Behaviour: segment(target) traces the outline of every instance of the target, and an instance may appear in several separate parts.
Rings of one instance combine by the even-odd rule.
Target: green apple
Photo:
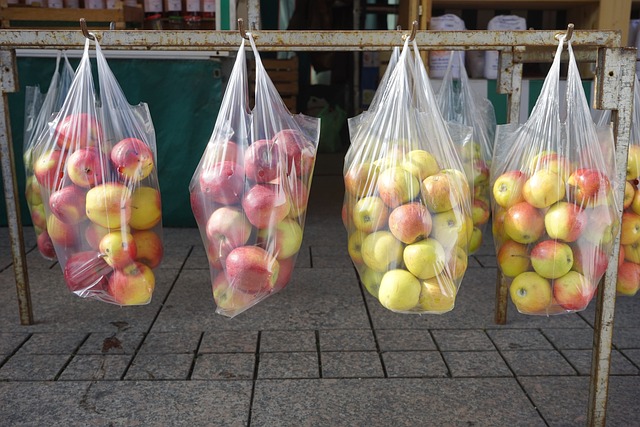
[[[547,310],[552,302],[552,290],[550,282],[535,272],[528,271],[520,274],[514,278],[509,288],[510,296],[518,311],[525,314],[546,314]]]
[[[376,298],[378,298],[379,294],[379,290],[382,278],[384,273],[373,270],[365,266],[361,266],[359,272],[360,280],[364,287],[370,294]]]
[[[497,255],[498,264],[503,274],[508,277],[514,277],[530,269],[530,256],[526,245],[510,240],[506,240],[499,248]]]
[[[568,273],[574,265],[573,252],[571,248],[568,244],[554,240],[543,240],[536,244],[531,251],[531,264],[534,270],[541,276],[548,279],[556,279]]]
[[[363,241],[361,250],[364,263],[370,268],[379,272],[384,272],[401,265],[404,245],[394,237],[392,233],[386,230],[382,230],[367,235]]]
[[[348,237],[347,246],[348,252],[353,262],[357,266],[363,264],[362,251],[362,242],[367,235],[368,234],[360,230],[354,230]]]
[[[544,208],[550,206],[555,203],[564,198],[565,194],[565,183],[560,175],[548,169],[540,169],[533,174],[525,183],[522,190],[523,197],[531,205],[538,208]]]
[[[441,273],[444,269],[446,262],[446,255],[443,246],[436,240],[432,238],[428,238],[408,245],[404,248],[403,259],[407,270],[419,279],[427,279],[435,276]]]
[[[387,207],[381,198],[376,196],[367,196],[358,200],[352,210],[353,222],[356,228],[366,233],[370,233],[384,227],[387,223],[388,215],[389,215]]]
[[[419,150],[413,150],[408,153],[401,165],[405,169],[411,173],[421,182],[426,178],[439,172],[440,168],[436,159],[432,154],[425,150],[417,149]]]
[[[443,274],[421,281],[421,290],[419,300],[419,308],[425,312],[436,313],[443,313],[453,310],[457,291],[456,285],[453,280],[446,275]]]
[[[403,269],[394,269],[385,273],[381,281],[378,296],[380,303],[389,310],[403,312],[411,310],[418,305],[421,291],[421,283],[416,277],[409,272]]]

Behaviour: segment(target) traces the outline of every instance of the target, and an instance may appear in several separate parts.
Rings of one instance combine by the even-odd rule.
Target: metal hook
[[[571,39],[573,34],[574,28],[574,24],[569,22],[566,33],[558,33],[555,35],[555,39],[558,40],[564,35],[565,35],[565,42],[569,42]]]
[[[417,32],[418,26],[418,21],[416,20],[415,19],[412,23],[412,29],[410,35],[407,36],[406,34],[401,37],[403,38],[401,39],[406,40],[408,36],[410,42],[412,42],[415,38]]]
[[[91,34],[88,30],[85,19],[84,18],[80,18],[80,25],[82,33],[87,39],[94,41],[96,40],[96,39],[92,32]]]
[[[245,38],[243,39],[248,39],[248,37],[245,30],[243,18],[238,18],[237,22],[238,24],[238,29],[240,33],[241,37]]]

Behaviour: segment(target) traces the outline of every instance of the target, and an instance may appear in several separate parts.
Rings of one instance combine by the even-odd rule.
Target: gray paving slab
[[[624,327],[614,328],[612,341],[614,345],[618,348],[640,348],[640,333],[639,328],[637,323],[634,327]]]
[[[266,379],[319,378],[319,365],[317,352],[275,352],[271,353],[261,353],[258,369],[258,379]]]
[[[387,330],[383,329],[376,331],[376,338],[381,351],[419,350],[436,350],[436,346],[429,332],[425,330]]]
[[[315,330],[298,330],[294,331],[288,330],[284,331],[276,330],[266,330],[261,333],[260,346],[260,352],[312,352],[317,351],[317,342]]]
[[[116,323],[113,331],[93,332],[89,336],[78,350],[78,354],[107,354],[109,355],[124,354],[130,355],[135,353],[139,347],[146,334],[143,332],[129,331],[127,326],[124,330],[118,328]]]
[[[311,260],[311,266],[315,268],[353,268],[353,264],[346,248],[345,242],[341,241],[339,245],[333,245],[329,246],[317,245],[312,244],[310,247]]]
[[[132,355],[114,355],[82,354],[80,355],[75,355],[58,378],[61,381],[89,381],[112,380],[120,380],[125,373],[132,359]]]
[[[202,341],[199,349],[199,353],[256,353],[259,331],[223,330],[217,330],[204,332]]]
[[[144,353],[142,354],[137,354],[126,372],[124,379],[127,380],[186,380],[191,372],[193,362],[195,355],[191,354],[164,354]]]
[[[320,356],[321,360],[322,378],[361,378],[384,377],[384,373],[381,362],[380,355],[374,351],[343,351],[339,352],[322,352]]]
[[[176,331],[187,330],[210,331],[230,329],[239,330],[300,330],[357,328],[369,328],[369,322],[355,274],[352,269],[294,269],[290,284],[283,290],[270,296],[232,319],[216,314],[210,290],[208,270],[184,270],[153,326],[154,331]]]
[[[365,425],[369,426],[464,425],[484,426],[497,425],[541,426],[545,424],[514,379],[508,378],[488,379],[347,379],[325,380],[273,380],[256,382],[250,425],[310,425],[343,426]]]
[[[619,351],[637,367],[640,367],[640,349],[624,349]]]
[[[465,350],[486,351],[495,350],[495,346],[489,338],[484,330],[476,329],[471,329],[451,330],[446,329],[442,330],[432,330],[431,333],[440,351],[454,351]]]
[[[0,407],[0,417],[6,425],[44,426],[53,425],[81,427],[90,425],[111,426],[154,425],[219,425],[240,426],[248,424],[251,389],[251,381],[194,381],[182,382],[160,381],[102,381],[96,382],[58,381],[47,382],[0,383],[0,393],[3,397],[3,403]]]
[[[503,359],[497,351],[445,351],[442,355],[453,377],[493,377],[512,376],[513,374]]]
[[[546,377],[524,377],[519,380],[549,426],[584,426],[587,422],[587,413],[589,389],[589,378],[585,376],[555,376]],[[606,426],[632,426],[637,425],[640,415],[640,406],[630,403],[630,399],[636,390],[640,390],[640,376],[611,376],[609,382],[609,396],[607,405]]]
[[[22,346],[19,351],[22,353],[35,354],[70,354],[77,351],[78,349],[87,338],[88,334],[81,332],[58,332],[56,333],[33,333],[30,337]]]
[[[255,355],[248,353],[226,353],[222,354],[218,353],[211,353],[207,354],[199,354],[196,359],[195,364],[191,378],[193,380],[250,380],[254,378],[255,366]]]
[[[579,350],[567,349],[561,351],[561,352],[571,365],[578,371],[579,375],[590,375],[592,363],[592,350]],[[630,360],[617,350],[611,350],[610,359],[610,375],[637,375],[640,371]]]
[[[550,341],[555,348],[562,349],[591,349],[593,346],[594,330],[591,328],[564,328],[566,329],[555,328],[545,329],[542,330],[543,335]]]
[[[152,331],[145,337],[139,350],[139,354],[142,353],[168,354],[183,353],[195,354],[201,341],[202,333],[195,331],[173,332],[158,332]]]
[[[24,326],[20,325],[18,307],[15,287],[0,287],[0,301],[4,301],[7,309],[0,311],[0,322],[3,326],[4,332],[24,331],[37,332],[50,332],[81,331],[92,332],[113,330],[113,322],[125,323],[131,330],[144,331],[149,329],[165,297],[169,291],[179,272],[166,269],[156,276],[156,284],[151,302],[145,305],[124,307],[78,296],[68,291],[64,282],[60,268],[49,270],[33,270],[30,275],[31,298],[35,321],[34,325]],[[4,270],[0,275],[0,283],[10,283],[14,281],[13,274]]]
[[[29,338],[29,334],[22,332],[18,332],[14,333],[0,333],[0,354],[10,354],[14,352]]]
[[[0,368],[0,380],[17,381],[50,381],[54,380],[64,367],[69,360],[71,356],[70,354],[66,355],[57,354],[53,355],[33,354],[17,352],[9,358]]]
[[[322,351],[375,351],[377,348],[373,333],[370,329],[346,330],[321,330],[318,332],[320,349]]]
[[[553,350],[537,350],[515,351],[510,350],[508,351],[501,351],[502,355],[511,369],[512,369],[516,376],[534,376],[547,375],[551,376],[564,375],[577,375],[576,370],[571,366],[560,352]]]
[[[486,332],[499,350],[515,350],[552,349],[553,347],[547,338],[537,329],[513,329],[509,330],[490,329]]]
[[[449,377],[450,373],[444,361],[441,353],[436,351],[384,351],[382,356],[386,371],[389,378],[394,378],[437,377]]]

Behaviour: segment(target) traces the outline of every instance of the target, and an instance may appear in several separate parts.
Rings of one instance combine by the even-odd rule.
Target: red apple
[[[288,216],[292,218],[300,218],[306,211],[308,203],[309,193],[307,186],[299,179],[288,179],[287,184],[289,189],[291,208]]]
[[[77,226],[60,221],[55,215],[49,215],[47,218],[47,226],[46,228],[50,237],[54,244],[63,248],[68,249],[74,247],[77,241]]]
[[[287,174],[296,177],[308,177],[311,173],[314,165],[316,152],[314,144],[307,139],[300,131],[292,129],[284,129],[273,136],[273,142],[284,148],[287,159]]]
[[[622,220],[620,234],[620,245],[627,245],[632,244],[640,240],[640,216],[630,211],[625,211],[622,215]]]
[[[281,186],[272,184],[256,184],[246,192],[242,201],[242,207],[250,223],[258,228],[267,228],[281,221],[289,214],[291,204],[287,195]]]
[[[42,230],[47,228],[47,220],[46,215],[43,203],[38,205],[34,205],[30,207],[30,214],[33,226],[38,228]]]
[[[484,201],[476,198],[472,200],[471,210],[472,218],[474,226],[479,226],[485,224],[489,221],[491,211],[489,205]]]
[[[203,193],[196,190],[190,191],[190,203],[193,214],[196,221],[199,226],[205,224],[208,217],[206,213],[207,212],[207,208],[211,208],[214,202],[209,203],[206,201]]]
[[[581,207],[573,203],[563,202],[558,202],[550,207],[546,213],[544,219],[546,231],[550,238],[561,240],[567,242],[575,242],[587,226],[587,215]]]
[[[278,276],[274,285],[273,291],[276,292],[286,287],[289,282],[291,277],[294,270],[297,257],[297,255],[284,259],[277,260],[279,264],[279,269]]]
[[[135,259],[136,261],[144,264],[153,269],[159,266],[163,258],[164,252],[162,239],[160,237],[157,233],[151,230],[144,230],[142,231],[134,231],[132,234],[133,240],[136,246],[136,255]]]
[[[225,161],[237,162],[242,164],[242,157],[238,159],[238,155],[243,156],[243,153],[236,143],[230,140],[221,141],[219,140],[212,140],[207,146],[205,156],[209,164],[213,164]]]
[[[432,225],[432,220],[431,215],[426,207],[418,202],[415,202],[401,205],[392,210],[388,219],[389,229],[394,236],[402,242],[408,244],[413,243],[420,239],[426,238],[431,233]]]
[[[212,253],[227,254],[233,249],[246,243],[251,235],[252,227],[244,213],[239,208],[231,206],[224,206],[215,210],[208,219],[206,226],[206,235],[211,247]]]
[[[344,180],[345,190],[352,196],[358,198],[366,196],[370,196],[374,194],[377,187],[378,172],[376,166],[368,162],[362,162],[364,163],[353,164],[348,168],[344,175]]]
[[[385,204],[391,208],[394,208],[402,204],[407,203],[415,199],[420,193],[420,183],[414,175],[402,167],[396,166],[387,168],[380,173],[377,180],[379,197],[383,200]],[[427,177],[424,182],[426,182],[432,177]]]
[[[247,178],[259,183],[266,183],[276,178],[280,175],[283,176],[286,172],[286,155],[283,147],[278,146],[273,140],[262,139],[255,141],[247,147],[244,159],[244,168]]]
[[[89,245],[90,249],[99,250],[99,246],[100,242],[105,235],[109,233],[109,229],[106,228],[92,222],[89,222],[84,232],[85,239]]]
[[[582,206],[598,204],[605,200],[610,187],[610,183],[606,175],[595,169],[579,168],[570,175],[567,181],[567,185],[569,194],[569,199]]]
[[[69,156],[66,166],[68,177],[73,183],[81,187],[89,188],[99,184],[106,180],[108,172],[106,160],[98,149],[91,147],[87,148],[78,149]]]
[[[631,296],[635,295],[640,287],[640,264],[625,261],[618,267],[616,288],[618,295]]]
[[[555,301],[564,309],[570,311],[579,311],[585,309],[591,300],[593,296],[595,289],[591,284],[588,279],[577,271],[569,271],[568,273],[554,280],[552,284]]]
[[[526,244],[535,242],[542,236],[545,230],[544,225],[544,217],[540,210],[526,202],[520,202],[510,207],[507,211],[504,218],[504,230],[506,235],[517,242]]]
[[[69,185],[58,190],[52,193],[49,199],[49,204],[51,212],[61,221],[70,224],[76,224],[85,219],[86,217],[85,209],[86,195],[86,190],[75,185]]]
[[[137,252],[137,247],[132,235],[129,233],[121,230],[117,230],[107,233],[101,240],[99,246],[100,253],[104,256],[106,262],[113,267],[117,269],[122,268],[134,262]]]
[[[72,254],[67,260],[64,266],[63,271],[64,278],[68,289],[77,294],[84,297],[89,296],[91,292],[100,292],[106,288],[108,278],[113,271],[100,254],[96,251],[83,251]]]
[[[236,204],[241,200],[244,187],[245,172],[243,167],[234,161],[222,161],[205,168],[202,171],[199,178],[200,191],[203,193],[202,198],[205,205],[210,201],[225,204]]]
[[[97,146],[102,136],[102,129],[95,117],[85,113],[72,114],[62,119],[58,124],[56,128],[56,142],[58,147],[65,149],[75,150],[77,149]]]
[[[565,182],[570,175],[573,169],[569,160],[565,157],[553,152],[546,152],[537,157],[532,167],[533,170],[548,169],[560,175],[564,182]]]
[[[142,140],[135,138],[125,138],[117,143],[112,149],[110,153],[110,158],[115,169],[122,178],[128,181],[136,182],[141,180],[150,175],[154,167],[154,157],[153,153],[147,144]]]
[[[422,198],[430,212],[438,213],[450,210],[459,205],[469,195],[465,190],[457,185],[461,181],[442,171],[423,179],[420,187]]]
[[[600,247],[585,241],[573,247],[573,258],[574,260],[573,269],[583,275],[589,280],[594,283],[597,283],[605,273],[608,265],[609,257]],[[624,248],[620,247],[620,251]]]
[[[232,287],[244,292],[256,294],[257,293],[268,293],[272,292],[279,273],[279,263],[275,257],[271,255],[264,249],[257,246],[241,246],[230,252],[225,261],[227,279]]]
[[[60,150],[49,150],[41,154],[34,163],[33,170],[38,183],[43,187],[51,191],[54,191],[61,188],[64,177],[64,166],[66,159],[66,153]]]
[[[54,245],[47,231],[43,230],[37,237],[37,246],[39,251],[42,256],[48,259],[52,260],[56,258],[56,255]]]
[[[109,279],[108,286],[108,292],[113,298],[115,303],[122,305],[140,305],[148,303],[151,299],[152,294],[155,286],[155,277],[152,270],[147,266],[139,262],[135,262],[126,266],[121,270],[116,270]]]

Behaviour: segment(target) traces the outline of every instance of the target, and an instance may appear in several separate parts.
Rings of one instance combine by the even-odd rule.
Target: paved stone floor
[[[493,248],[489,241],[471,259],[453,311],[443,315],[401,315],[387,311],[362,288],[348,257],[345,232],[339,216],[343,190],[339,166],[327,167],[319,160],[307,216],[303,246],[289,286],[232,320],[215,314],[206,259],[197,229],[164,228],[166,253],[152,302],[146,306],[122,307],[79,298],[66,290],[58,264],[44,261],[35,249],[33,229],[24,228],[35,325],[20,326],[7,229],[0,229],[0,425],[5,426],[167,426],[171,425],[232,426],[485,426],[584,426],[586,421],[595,301],[582,313],[549,317],[524,316],[510,304],[507,325],[493,323],[496,268]],[[607,417],[609,426],[640,426],[640,297],[617,299]]]

